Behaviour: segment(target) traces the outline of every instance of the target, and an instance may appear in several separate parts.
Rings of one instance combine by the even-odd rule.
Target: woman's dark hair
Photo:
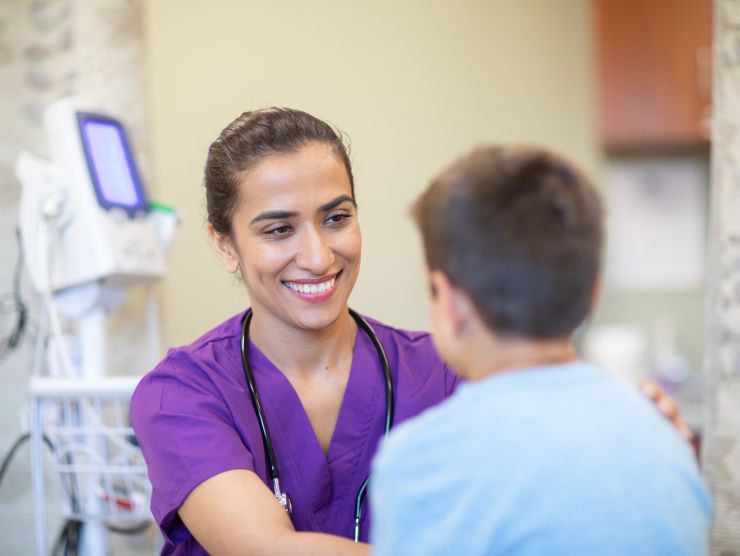
[[[416,202],[413,213],[422,234],[427,263],[430,269],[443,271],[453,283],[470,295],[482,319],[493,332],[505,336],[543,339],[568,337],[582,321],[590,310],[594,288],[600,270],[603,232],[603,211],[598,192],[576,168],[561,158],[545,150],[525,147],[514,148],[491,146],[477,149],[456,162],[437,177]]]
[[[239,201],[239,183],[242,174],[270,155],[291,153],[312,142],[322,143],[330,147],[345,166],[350,184],[352,198],[355,199],[353,172],[343,134],[318,118],[300,110],[273,107],[243,113],[227,126],[210,146],[205,167],[203,183],[206,191],[207,215],[208,221],[219,234],[230,237],[232,232],[231,220]]]

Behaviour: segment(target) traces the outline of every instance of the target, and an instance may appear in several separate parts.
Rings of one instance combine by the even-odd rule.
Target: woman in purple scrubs
[[[243,311],[187,346],[170,350],[165,360],[143,379],[132,398],[131,416],[153,483],[152,511],[166,539],[164,554],[368,554],[367,544],[353,542],[355,496],[367,475],[384,427],[386,404],[383,369],[376,349],[348,312],[348,299],[360,269],[361,241],[350,162],[341,138],[330,126],[302,111],[275,108],[245,113],[225,128],[210,148],[205,173],[209,234],[228,272],[240,274],[251,300],[249,357],[279,465],[281,485],[293,500],[293,514],[289,517],[271,492],[263,443],[242,366],[240,347]],[[401,331],[368,318],[390,361],[395,397],[395,423],[399,423],[446,398],[457,381],[435,354],[428,334]],[[363,504],[360,540],[368,539],[370,510]]]
[[[358,327],[348,311],[348,300],[359,271],[361,246],[351,165],[340,136],[326,123],[298,110],[274,108],[244,113],[226,127],[210,147],[204,177],[208,215],[208,233],[228,272],[240,274],[253,305],[247,353],[263,405],[281,475],[281,485],[293,500],[293,512],[290,517],[277,502],[271,488],[260,429],[247,388],[240,348],[244,310],[185,347],[171,349],[166,358],[140,382],[131,402],[131,416],[153,486],[151,509],[166,539],[163,554],[235,554],[298,555],[369,554],[368,545],[352,542],[355,497],[366,476],[384,429],[386,402],[382,364],[367,334]],[[388,355],[395,394],[395,424],[400,423],[448,397],[457,382],[435,353],[428,334],[402,331],[368,319]],[[670,399],[653,389],[652,397],[683,426]],[[363,505],[360,540],[368,539],[370,513],[367,499]]]

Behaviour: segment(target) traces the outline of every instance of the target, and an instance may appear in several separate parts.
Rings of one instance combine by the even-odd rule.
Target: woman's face
[[[302,329],[317,330],[330,326],[346,309],[348,299],[359,272],[361,249],[361,236],[347,172],[341,161],[326,144],[312,142],[295,152],[269,156],[247,171],[240,181],[239,204],[232,218],[233,238],[224,238],[209,230],[226,267],[231,273],[240,269],[252,303],[256,321],[279,321]]]

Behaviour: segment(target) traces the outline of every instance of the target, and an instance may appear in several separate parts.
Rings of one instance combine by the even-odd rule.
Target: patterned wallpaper
[[[16,225],[20,188],[13,169],[17,155],[23,149],[45,155],[45,139],[40,123],[42,111],[48,103],[63,96],[78,95],[121,118],[131,134],[136,157],[146,184],[149,172],[144,60],[139,0],[0,0],[0,301],[10,292],[17,253],[14,231]],[[35,324],[41,317],[41,310],[33,300],[30,284],[25,279],[22,292],[30,306],[31,328],[19,348],[0,361],[0,454],[4,454],[28,421],[24,406],[31,369]],[[16,457],[0,489],[0,554],[11,556],[31,554],[35,548],[28,449],[23,448]],[[132,345],[146,346],[146,301],[142,292],[131,292],[127,301],[110,322],[109,374],[143,374],[150,364],[142,354],[147,349],[131,349]],[[113,554],[152,554],[151,541],[132,546],[132,539],[112,536]],[[14,315],[0,303],[0,339],[5,337]],[[55,536],[59,511],[50,497],[50,534]]]
[[[0,134],[0,205],[17,203],[19,190],[11,168],[20,149],[28,149],[40,152],[45,150],[40,125],[41,111],[50,102],[63,96],[78,95],[90,100],[93,104],[122,117],[131,132],[146,177],[148,168],[144,154],[149,150],[145,131],[146,117],[144,91],[144,67],[139,0],[3,0],[0,4]]]
[[[715,0],[715,66],[713,111],[712,192],[707,329],[705,368],[706,381],[703,464],[709,479],[715,503],[715,524],[713,533],[712,554],[719,556],[740,556],[740,405],[740,0]]]

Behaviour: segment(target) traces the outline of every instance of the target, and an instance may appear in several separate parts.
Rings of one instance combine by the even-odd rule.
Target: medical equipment
[[[68,521],[83,522],[81,553],[91,555],[107,553],[107,528],[114,527],[118,530],[138,530],[152,522],[149,506],[151,488],[143,455],[134,441],[134,433],[128,418],[130,397],[139,377],[118,376],[94,378],[35,377],[30,381],[31,407],[31,457],[38,556],[49,554],[46,538],[46,509],[49,497],[44,462],[51,469],[54,480],[48,487],[55,489],[63,517]],[[50,457],[44,454],[45,437],[53,448]]]
[[[20,207],[20,224],[30,277],[35,289],[56,291],[99,280],[114,284],[126,285],[140,280],[161,277],[165,271],[165,241],[158,236],[157,220],[161,215],[150,210],[123,126],[116,120],[77,101],[64,99],[51,104],[44,114],[44,126],[49,140],[50,162],[27,152],[21,152],[16,165],[16,173],[23,186]],[[48,262],[39,259],[49,233],[58,236]]]
[[[47,555],[46,502],[42,437],[47,434],[55,445],[51,466],[63,494],[63,516],[82,521],[82,555],[93,556],[107,553],[107,527],[128,527],[152,521],[148,506],[151,487],[146,476],[146,467],[128,421],[128,403],[139,376],[107,377],[107,314],[124,302],[126,287],[151,283],[165,274],[167,253],[178,216],[174,211],[151,210],[122,123],[79,99],[62,99],[51,104],[44,113],[44,124],[49,144],[50,160],[23,151],[16,162],[16,174],[21,182],[20,223],[23,247],[32,284],[41,295],[48,319],[42,320],[34,372],[30,385],[32,404],[31,446],[38,554]],[[151,364],[159,354],[155,299],[150,288],[148,315]],[[62,316],[74,324],[75,336],[64,335]]]
[[[241,341],[241,356],[245,375],[255,413],[257,417],[265,451],[269,472],[273,485],[274,496],[289,515],[293,512],[292,502],[287,492],[281,489],[279,479],[279,471],[268,427],[248,356],[249,330],[252,314],[251,309],[243,318]],[[377,336],[372,328],[363,317],[350,308],[349,312],[357,324],[370,338],[376,350],[383,369],[386,395],[386,407],[384,427],[384,433],[387,437],[393,423],[394,407],[394,395],[391,371],[387,356]],[[357,492],[355,499],[354,512],[354,542],[359,542],[361,516],[361,506],[366,494],[369,479],[369,475],[364,480]]]

